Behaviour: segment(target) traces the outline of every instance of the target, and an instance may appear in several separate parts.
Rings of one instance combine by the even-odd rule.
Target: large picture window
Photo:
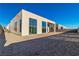
[[[42,21],[42,33],[46,33],[46,22]]]
[[[37,20],[32,18],[29,18],[29,34],[36,34],[37,32]]]

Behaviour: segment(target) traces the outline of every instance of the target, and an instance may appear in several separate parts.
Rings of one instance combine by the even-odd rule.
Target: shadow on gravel
[[[26,41],[15,43],[12,44],[8,46],[4,47],[3,52],[3,54],[1,55],[6,56],[75,56],[79,55],[79,43],[77,42],[70,42],[62,40],[59,38],[59,40],[57,40],[54,38],[51,39],[47,37],[43,37],[45,38],[40,38]]]

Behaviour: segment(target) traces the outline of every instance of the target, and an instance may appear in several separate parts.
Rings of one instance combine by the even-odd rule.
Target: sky
[[[77,3],[72,4],[74,3],[70,4],[71,3],[15,3],[17,4],[13,3],[3,3],[1,4],[0,2],[0,23],[1,25],[6,26],[12,19],[20,10],[24,9],[28,11],[38,15],[46,18],[56,22],[58,24],[64,25],[66,27],[70,29],[74,29],[79,27],[79,4]]]

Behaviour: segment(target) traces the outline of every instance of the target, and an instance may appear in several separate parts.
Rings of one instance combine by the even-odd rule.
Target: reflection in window
[[[17,22],[15,22],[14,27],[14,31],[18,32],[17,31]]]
[[[29,34],[36,34],[37,32],[37,20],[32,18],[29,18]]]
[[[42,21],[42,33],[46,33],[46,22]]]

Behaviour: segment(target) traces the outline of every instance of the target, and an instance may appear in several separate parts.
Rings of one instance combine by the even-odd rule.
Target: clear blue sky
[[[28,3],[24,4],[20,3],[18,4],[14,4],[16,3],[12,4],[11,3],[9,4],[0,4],[0,24],[3,24],[1,25],[6,26],[18,12],[22,9],[24,9],[31,12],[44,17],[56,22],[59,24],[61,24],[69,28],[75,28],[79,27],[79,4],[64,4],[60,3],[60,4],[53,3],[49,4],[45,3],[41,4],[34,4],[36,3],[32,4],[33,3],[27,4]]]

